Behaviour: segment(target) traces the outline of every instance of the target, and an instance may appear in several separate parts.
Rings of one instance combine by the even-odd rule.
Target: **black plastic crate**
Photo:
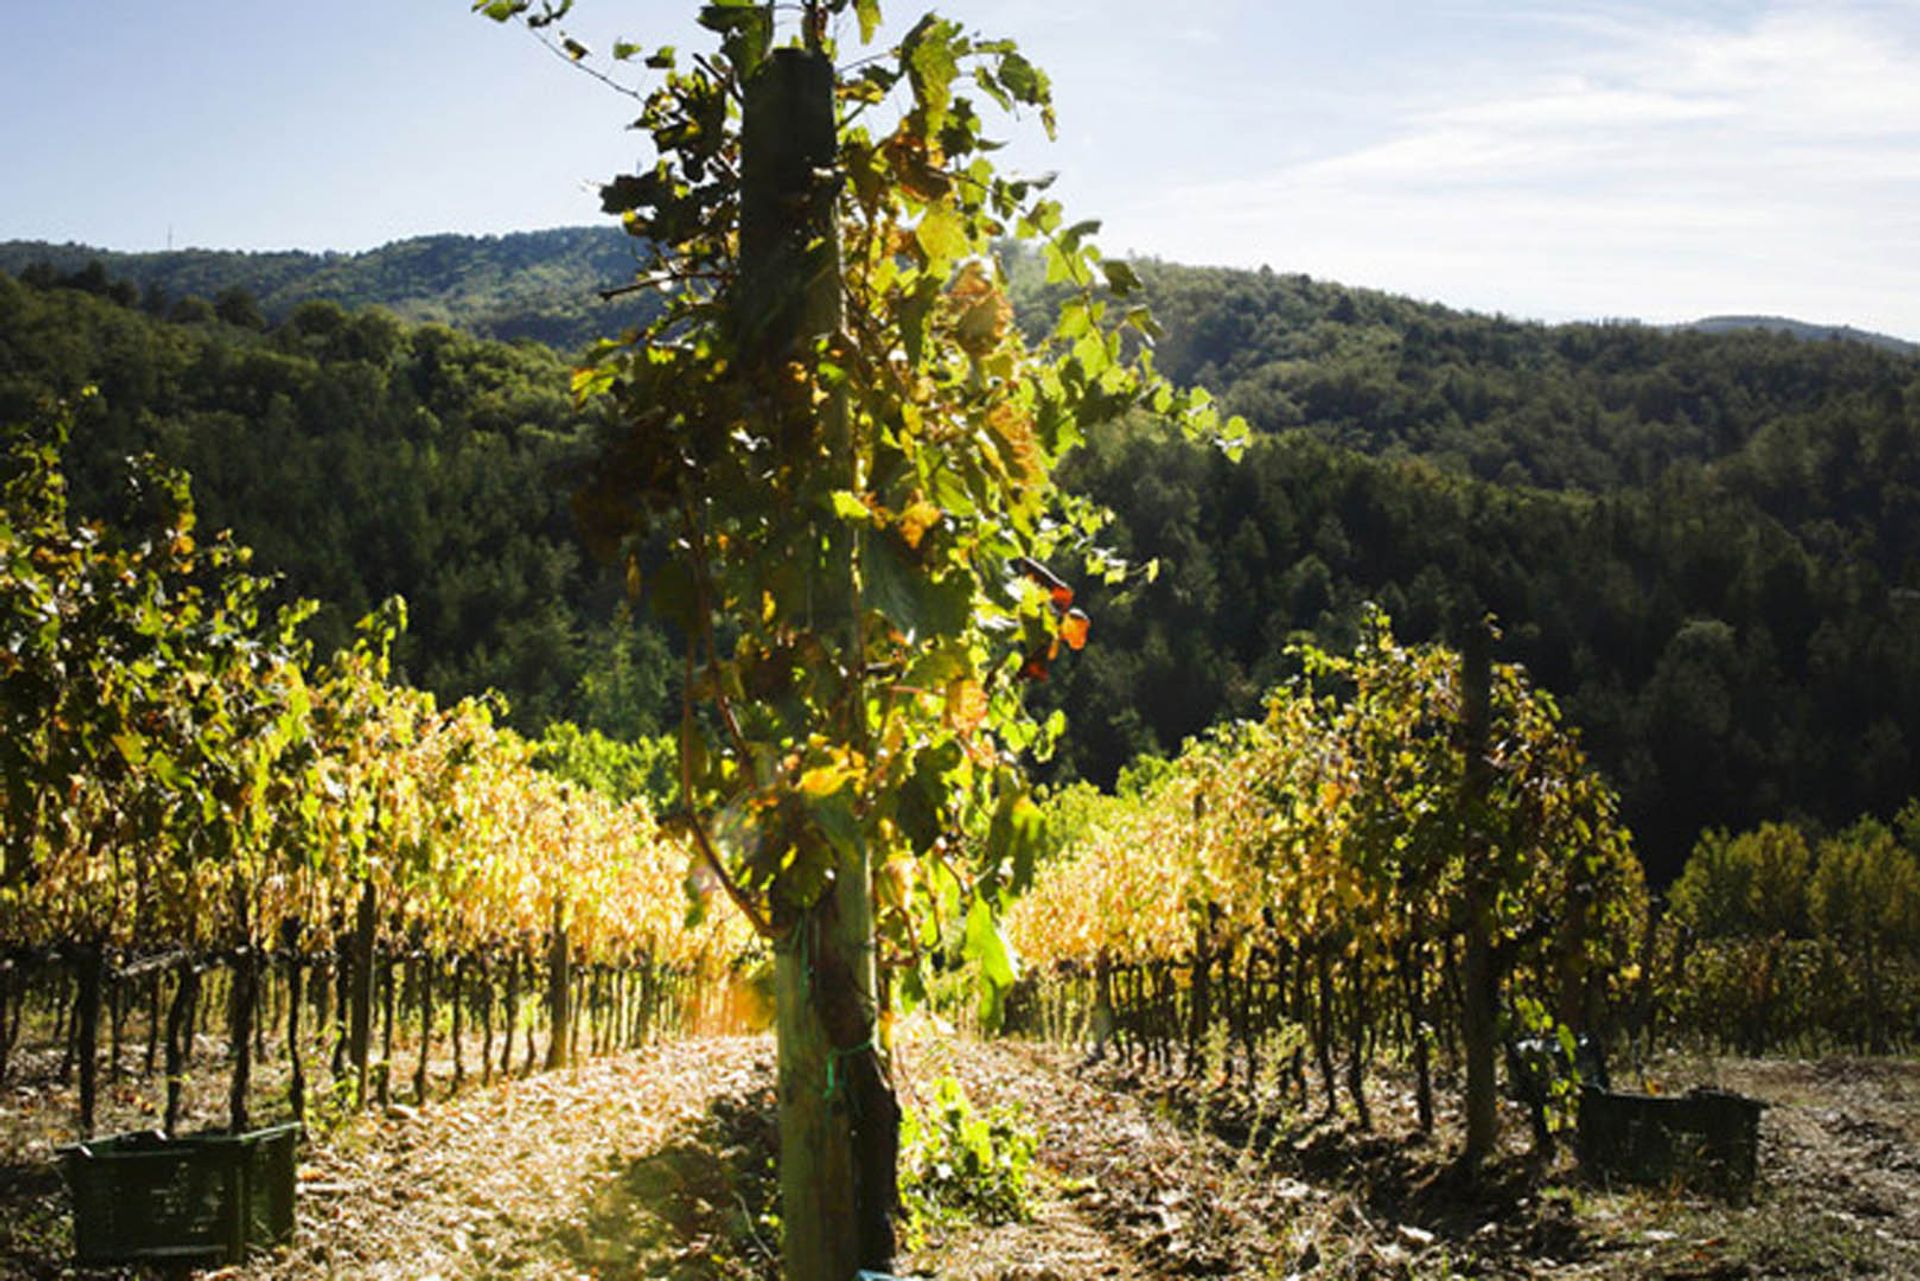
[[[1685,1095],[1655,1096],[1587,1088],[1581,1095],[1577,1138],[1580,1160],[1595,1173],[1635,1183],[1684,1186],[1745,1203],[1751,1196],[1758,1173],[1758,1129],[1765,1102],[1726,1092],[1698,1087]]]
[[[250,1248],[268,1247],[290,1239],[294,1225],[295,1146],[302,1127],[292,1122],[241,1134],[209,1133],[168,1138],[156,1132],[132,1132],[61,1148],[61,1168],[73,1198],[76,1261],[85,1265],[145,1262],[240,1263]]]

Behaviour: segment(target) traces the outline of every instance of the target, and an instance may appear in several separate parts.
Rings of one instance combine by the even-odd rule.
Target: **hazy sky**
[[[1015,163],[1058,170],[1071,215],[1105,219],[1104,247],[1185,262],[1261,265],[1522,317],[1682,319],[1723,312],[1781,313],[1920,337],[1920,0],[1836,0],[1830,3],[1378,2],[1296,4],[1261,0],[956,0],[943,10],[988,34],[1013,36],[1054,76],[1062,139],[1048,148],[1029,123],[1010,127]],[[180,0],[16,0],[0,37],[0,238],[76,240],[125,249],[180,247],[354,249],[434,231],[495,232],[596,221],[598,182],[644,158],[644,137],[622,130],[635,106],[563,65],[521,32],[470,15],[467,0]],[[575,34],[600,49],[615,35],[698,49],[690,0],[581,0]]]

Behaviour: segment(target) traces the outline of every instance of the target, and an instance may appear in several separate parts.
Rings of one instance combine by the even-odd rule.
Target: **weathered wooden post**
[[[1463,984],[1462,1034],[1466,1063],[1466,1141],[1463,1159],[1472,1168],[1491,1154],[1498,1135],[1495,1069],[1495,979],[1492,962],[1493,900],[1493,851],[1489,848],[1484,827],[1489,781],[1487,753],[1491,712],[1491,637],[1485,620],[1474,620],[1468,624],[1463,641],[1462,677],[1464,774],[1462,803],[1466,867],[1465,882],[1467,912]]]
[[[97,1095],[98,1032],[106,963],[104,946],[89,942],[72,949],[78,990],[76,1001],[77,1027],[76,1035],[79,1072],[79,1125],[82,1139],[93,1137]]]
[[[287,1054],[289,1065],[289,1104],[295,1119],[304,1123],[306,1090],[305,1068],[300,1043],[303,966],[302,947],[303,925],[299,918],[290,916],[281,923],[281,941],[287,960],[288,987],[286,1020]]]
[[[570,1006],[571,973],[565,900],[556,898],[552,910],[549,962],[549,1040],[545,1066],[548,1071],[566,1066],[569,1061],[571,1011]]]
[[[836,848],[833,886],[814,906],[794,914],[775,953],[781,1189],[786,1275],[793,1281],[847,1281],[859,1268],[890,1268],[899,1112],[875,1042],[876,991],[869,859],[858,838]],[[843,328],[843,288],[836,212],[838,145],[833,62],[817,48],[773,50],[746,87],[743,121],[739,285],[732,319],[743,359],[772,370]],[[852,610],[846,622],[854,717],[864,722],[857,552],[853,535],[844,533]],[[823,405],[830,465],[844,470],[848,487],[858,493],[858,463],[843,398]],[[862,722],[850,735],[857,750],[866,736]]]
[[[229,1131],[240,1135],[250,1128],[249,1096],[252,1073],[256,985],[259,972],[259,947],[251,939],[236,952],[231,967],[231,984],[229,1005],[230,1039],[233,1062],[229,1088]]]
[[[200,971],[195,959],[190,955],[180,963],[175,991],[168,1012],[165,1049],[166,1083],[166,1102],[163,1125],[165,1133],[171,1136],[176,1132],[182,1108],[185,1076],[191,1057],[195,1010],[199,997]]]
[[[355,1083],[354,1105],[356,1109],[363,1108],[368,1096],[371,1017],[374,988],[374,948],[376,917],[375,891],[369,880],[364,885],[358,906],[350,954],[350,1012],[349,1048]]]

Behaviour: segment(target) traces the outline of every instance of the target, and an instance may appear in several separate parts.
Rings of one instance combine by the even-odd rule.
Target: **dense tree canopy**
[[[623,284],[633,273],[637,254],[632,240],[612,227],[576,227],[478,237],[442,235],[411,238],[359,253],[249,252],[196,249],[145,253],[116,253],[83,246],[20,241],[0,243],[0,271],[52,279],[93,273],[100,288],[119,281],[118,289],[158,316],[223,298],[251,301],[263,320],[278,324],[302,303],[323,299],[352,308],[379,305],[412,322],[441,322],[475,335],[509,341],[530,338],[570,354],[634,321],[635,301],[630,295],[608,302],[598,291]]]
[[[1871,417],[1899,399],[1920,374],[1915,350],[1895,351],[1856,341],[1813,342],[1757,328],[1712,334],[1623,323],[1544,325],[1467,313],[1295,275],[1148,264],[1140,267],[1166,333],[1157,353],[1162,369],[1175,381],[1206,386],[1260,430],[1276,433],[1299,427],[1325,441],[1373,455],[1424,457],[1439,466],[1501,484],[1598,491],[1655,485],[1675,464],[1720,460],[1797,420]]]

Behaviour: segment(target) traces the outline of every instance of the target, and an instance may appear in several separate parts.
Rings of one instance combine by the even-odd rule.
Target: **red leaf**
[[[1059,636],[1075,652],[1082,650],[1086,645],[1090,629],[1090,620],[1082,610],[1072,609],[1067,612],[1060,625]]]

